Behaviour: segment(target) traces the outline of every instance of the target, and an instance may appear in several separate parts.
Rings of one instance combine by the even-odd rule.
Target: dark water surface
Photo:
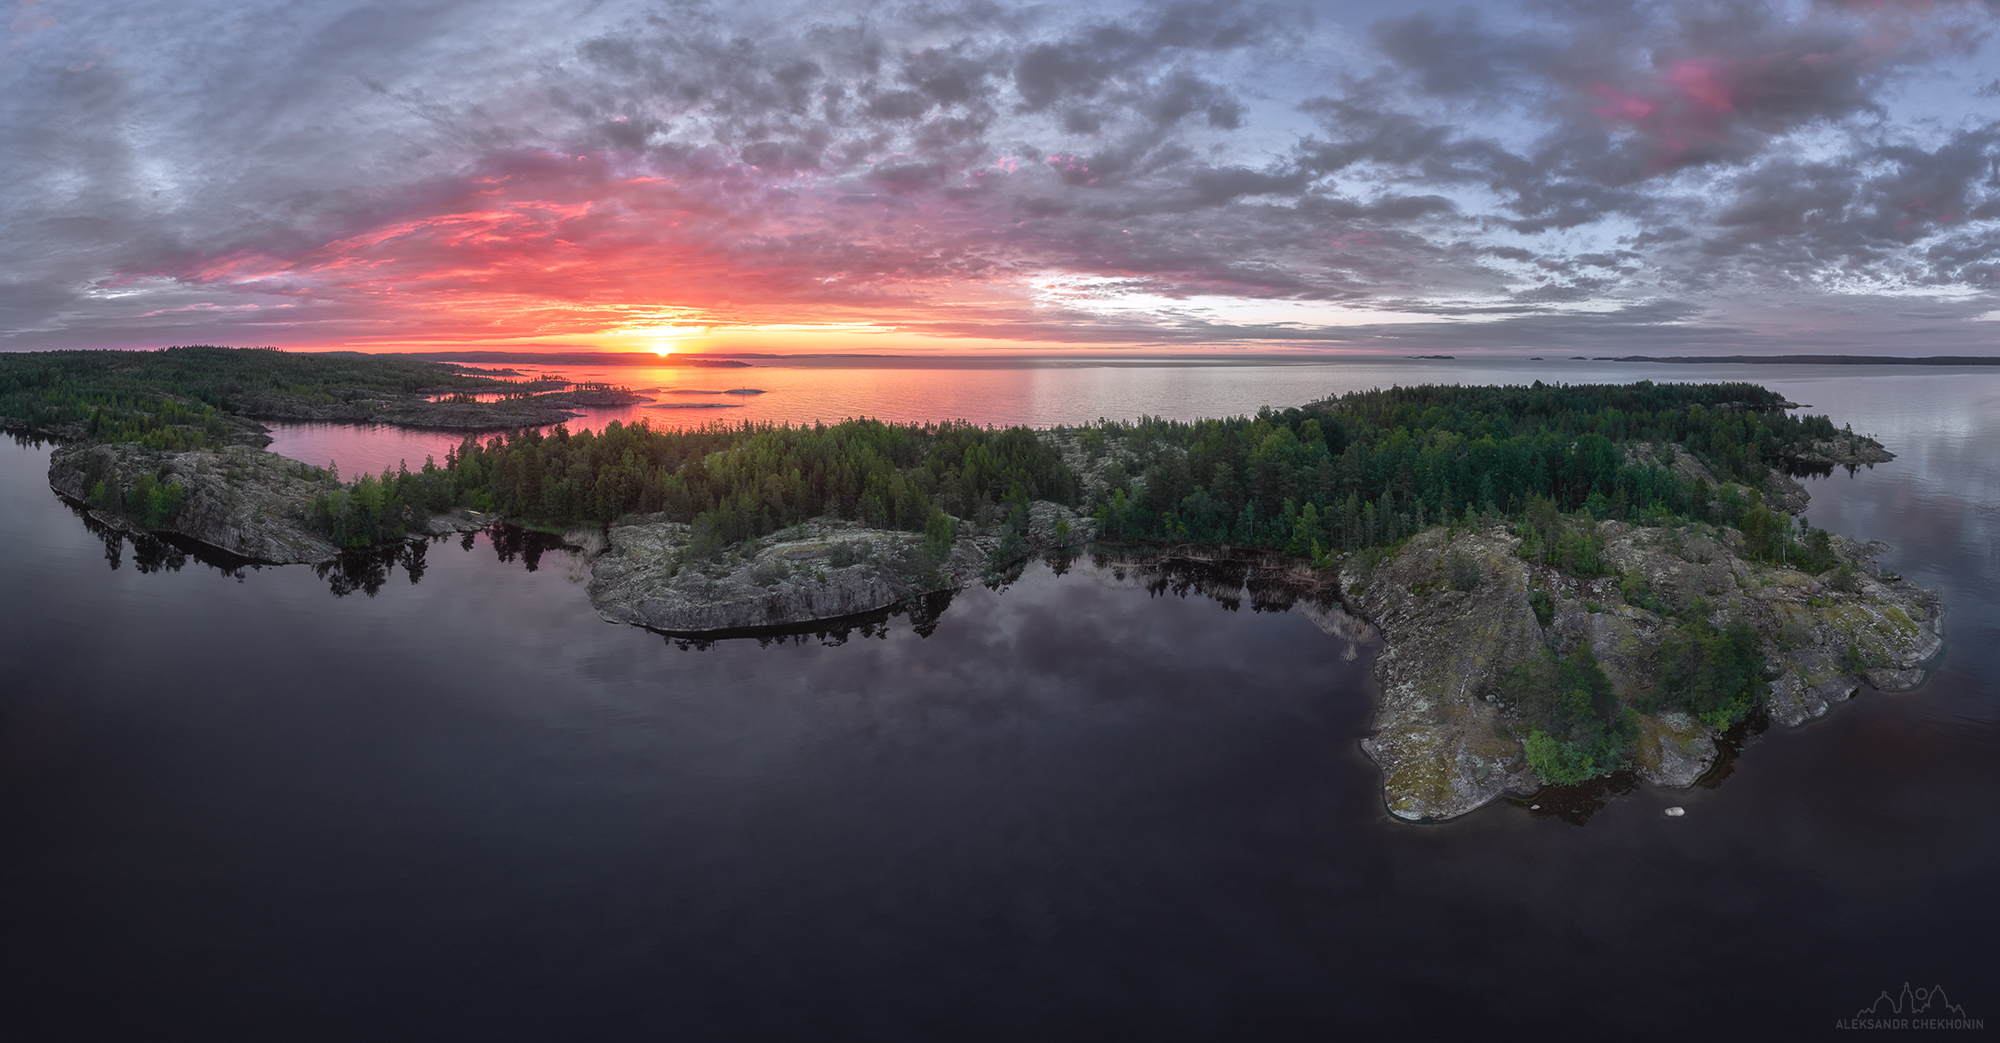
[[[225,571],[157,549],[108,548],[45,488],[46,449],[0,443],[0,1034],[8,1039],[143,1038],[1207,1039],[1463,1038],[1480,1030],[1762,1039],[1821,1036],[1886,990],[1941,984],[1970,1015],[2000,1026],[2000,609],[2000,377],[1744,372],[1890,443],[1896,463],[1813,482],[1815,524],[1892,542],[1891,565],[1947,593],[1947,662],[1918,693],[1862,696],[1804,729],[1757,735],[1718,787],[1616,794],[1582,826],[1511,804],[1424,829],[1388,820],[1374,769],[1355,747],[1371,716],[1370,665],[1300,616],[1159,593],[1086,560],[1062,575],[1040,564],[1004,592],[966,591],[925,638],[905,619],[840,644],[728,641],[697,651],[595,618],[561,551],[503,562],[490,539],[438,542],[379,583],[287,567]]]

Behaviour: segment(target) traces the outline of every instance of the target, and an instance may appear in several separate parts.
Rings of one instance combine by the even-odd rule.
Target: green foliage
[[[1813,574],[1818,574],[1836,566],[1838,560],[1831,547],[1831,536],[1826,530],[1808,528],[1803,546],[1793,550],[1792,561],[1803,571]]]
[[[1078,483],[1055,449],[1028,428],[988,429],[967,424],[895,425],[852,419],[836,425],[718,425],[690,431],[656,431],[646,424],[609,423],[602,432],[523,431],[484,440],[469,438],[447,455],[444,467],[364,478],[323,499],[313,515],[322,529],[344,546],[399,537],[421,512],[463,505],[551,525],[611,521],[630,514],[658,514],[693,525],[695,557],[703,557],[814,517],[830,516],[935,536],[942,542],[937,561],[948,555],[947,516],[968,517],[990,508],[1025,523],[1027,503],[1040,498],[1073,504]]]
[[[143,472],[130,476],[120,472],[114,462],[93,454],[84,456],[81,466],[86,500],[96,510],[125,517],[148,529],[165,528],[176,519],[187,499],[188,487],[172,475],[164,480],[154,473]]]
[[[950,555],[957,536],[958,522],[933,506],[924,528],[924,537],[920,547],[920,567],[926,579],[934,583],[941,579],[941,568]]]
[[[1448,579],[1454,589],[1462,592],[1474,590],[1481,582],[1481,574],[1478,562],[1462,550],[1454,550],[1449,558],[1447,567]]]
[[[1839,559],[1832,549],[1830,533],[1807,526],[1795,530],[1791,518],[1766,507],[1759,491],[1753,489],[1745,496],[1732,486],[1724,490],[1719,508],[1711,512],[1711,520],[1718,524],[1733,526],[1743,533],[1746,555],[1754,560],[1798,569],[1809,574],[1817,574],[1837,567]]]
[[[1545,782],[1562,785],[1574,784],[1618,769],[1625,765],[1637,736],[1637,720],[1631,709],[1621,706],[1588,644],[1583,644],[1567,658],[1545,652],[1516,667],[1501,680],[1499,697],[1515,707],[1528,737],[1524,741],[1530,765]]]
[[[365,474],[343,488],[316,497],[309,516],[312,525],[341,547],[357,548],[399,540],[410,530],[421,528],[432,513],[448,509],[457,501],[452,478],[429,458],[420,471],[410,472],[405,464],[394,471],[384,470],[380,476]]]
[[[1087,460],[1094,462],[1102,458],[1107,448],[1107,439],[1104,431],[1092,428],[1084,430],[1079,437],[1079,445]]]
[[[512,388],[504,381],[460,373],[448,365],[386,356],[292,353],[267,350],[194,346],[152,351],[68,351],[0,354],[0,419],[70,440],[138,443],[154,449],[177,451],[236,442],[258,442],[258,428],[243,417],[269,414],[276,403],[331,404],[385,396],[414,397],[440,391]]]
[[[1719,631],[1699,617],[1682,624],[1667,634],[1656,657],[1660,670],[1660,684],[1648,701],[1653,708],[1686,710],[1713,728],[1724,729],[1738,723],[1763,702],[1769,689],[1761,674],[1765,664],[1760,652],[1760,639],[1748,623],[1738,618]]]
[[[1850,642],[1844,650],[1841,662],[1841,667],[1844,672],[1858,675],[1871,668],[1874,664],[1857,643]]]
[[[186,498],[186,486],[179,482],[154,482],[151,475],[142,475],[140,482],[143,491],[133,499],[143,502],[141,521],[146,528],[159,528],[165,526],[178,513]]]
[[[1565,524],[1538,526],[1530,557],[1589,576],[1603,574],[1602,543],[1581,519],[1632,518],[1658,521],[1705,512],[1708,490],[1683,482],[1656,453],[1630,460],[1624,447],[1633,442],[1680,443],[1723,478],[1760,486],[1770,464],[1835,431],[1826,417],[1794,417],[1783,412],[1781,396],[1753,384],[1661,385],[1642,382],[1630,385],[1395,388],[1350,394],[1298,408],[1262,411],[1254,417],[1176,422],[1148,416],[1135,423],[1099,422],[1078,437],[1125,445],[1145,480],[1130,490],[1120,463],[1106,467],[1107,492],[1096,508],[1111,538],[1265,546],[1304,556],[1315,543],[1332,552],[1391,545],[1429,525],[1473,513],[1522,516],[1539,500]]]
[[[1565,515],[1554,501],[1540,496],[1529,496],[1521,529],[1522,543],[1518,553],[1525,560],[1557,568],[1585,578],[1608,574],[1604,559],[1604,543],[1598,524],[1586,515]]]
[[[1551,625],[1553,618],[1554,604],[1548,593],[1539,588],[1529,591],[1528,600],[1531,608],[1535,615],[1540,626],[1546,628]]]
[[[1524,743],[1529,765],[1544,782],[1557,785],[1574,785],[1608,772],[1601,770],[1594,756],[1594,747],[1590,745],[1565,742],[1539,729],[1530,732]]]
[[[1620,591],[1622,597],[1628,605],[1659,615],[1669,615],[1669,606],[1659,597],[1636,571],[1628,571],[1621,580]]]
[[[347,546],[395,538],[424,511],[463,506],[553,524],[654,512],[691,523],[709,553],[819,513],[922,532],[934,512],[987,521],[989,507],[1011,512],[1035,498],[1088,507],[1109,538],[1268,547],[1323,563],[1364,548],[1391,546],[1437,522],[1505,515],[1518,519],[1524,557],[1586,577],[1606,574],[1596,520],[1625,517],[1655,524],[1686,515],[1743,526],[1754,554],[1821,572],[1835,566],[1823,532],[1795,540],[1790,521],[1726,485],[1714,511],[1705,482],[1685,483],[1670,470],[1671,454],[1628,454],[1631,442],[1679,443],[1730,482],[1761,485],[1769,463],[1837,433],[1825,417],[1790,417],[1777,394],[1751,384],[1544,385],[1503,387],[1428,386],[1359,392],[1257,416],[1180,422],[1152,417],[1073,428],[1086,460],[1104,459],[1105,494],[1091,505],[1078,504],[1079,482],[1053,447],[1025,427],[995,431],[966,424],[888,425],[860,419],[830,426],[720,425],[692,432],[655,432],[643,424],[570,434],[565,428],[468,441],[448,457],[441,475],[380,475],[322,499],[314,514],[321,527]],[[131,442],[175,451],[259,437],[246,417],[435,395],[466,404],[474,392],[531,390],[438,364],[383,356],[181,347],[155,352],[86,351],[0,354],[0,421],[76,439]],[[125,491],[111,483],[102,498],[123,505]]]

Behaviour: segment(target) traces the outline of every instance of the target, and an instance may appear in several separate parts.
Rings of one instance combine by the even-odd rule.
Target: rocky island
[[[190,539],[252,561],[327,564],[342,556],[510,522],[562,534],[589,572],[588,597],[603,619],[691,638],[779,632],[899,609],[980,581],[1002,582],[1029,557],[1091,543],[1206,562],[1194,572],[1225,601],[1260,583],[1354,649],[1369,628],[1380,634],[1376,726],[1362,747],[1382,768],[1386,810],[1403,821],[1443,821],[1503,797],[1626,771],[1665,787],[1690,786],[1715,764],[1719,738],[1754,715],[1797,726],[1868,685],[1889,692],[1918,686],[1943,647],[1940,599],[1877,565],[1882,544],[1862,544],[1803,523],[1807,492],[1792,476],[1889,461],[1886,448],[1749,384],[1395,388],[1225,420],[1112,422],[1042,431],[948,424],[720,425],[674,432],[612,422],[599,431],[517,429],[503,437],[465,440],[441,463],[349,480],[257,448],[244,411],[269,408],[248,392],[215,405],[177,385],[83,393],[60,379],[16,380],[0,394],[0,415],[66,441],[51,456],[50,487],[110,527]],[[224,371],[246,364],[197,354],[173,362]],[[413,387],[454,377],[442,369],[391,378]]]
[[[166,533],[204,544],[244,559],[274,564],[318,564],[334,559],[341,549],[310,523],[313,502],[342,488],[331,472],[243,444],[175,451],[151,449],[132,443],[74,445],[57,449],[51,456],[49,483],[54,491],[86,511],[101,524],[120,531]]]
[[[1676,611],[1699,613],[1697,624],[1719,632],[1738,619],[1755,635],[1766,710],[1774,722],[1794,727],[1822,714],[1866,683],[1885,692],[1919,685],[1943,641],[1937,593],[1920,589],[1873,564],[1882,547],[1834,538],[1836,568],[1818,575],[1749,559],[1738,530],[1700,525],[1645,529],[1610,520],[1595,523],[1609,576],[1587,578],[1521,558],[1522,539],[1500,524],[1426,531],[1377,563],[1342,568],[1341,589],[1354,612],[1381,628],[1383,646],[1375,667],[1381,690],[1373,731],[1362,747],[1382,767],[1386,805],[1399,818],[1429,822],[1456,817],[1510,793],[1530,794],[1549,781],[1536,772],[1524,743],[1528,730],[1506,679],[1539,656],[1570,657],[1585,648],[1601,669],[1617,707],[1634,709],[1629,767],[1654,785],[1689,787],[1716,762],[1716,740],[1728,721],[1662,705],[1658,695],[1677,626]]]
[[[601,617],[611,622],[639,625],[668,634],[693,636],[781,630],[885,610],[923,595],[956,590],[994,576],[1031,555],[1082,547],[1094,535],[1094,522],[1059,504],[1039,500],[1029,507],[1026,527],[1018,533],[1003,526],[949,526],[929,534],[875,528],[835,518],[809,519],[725,553],[702,555],[692,525],[654,517],[630,517],[610,526],[603,550],[592,558],[589,597]],[[574,537],[586,551],[599,551],[592,531]]]

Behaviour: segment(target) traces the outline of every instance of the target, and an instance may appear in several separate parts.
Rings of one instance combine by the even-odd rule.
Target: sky
[[[10,5],[0,55],[0,350],[219,344],[378,351],[517,349],[923,353],[1419,352],[2000,354],[2000,1],[1373,3],[848,3],[445,0],[0,0]]]

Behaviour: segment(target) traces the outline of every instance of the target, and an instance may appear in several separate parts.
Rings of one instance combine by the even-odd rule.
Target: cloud
[[[1495,336],[1776,337],[1778,327],[1750,320],[1652,319],[1661,300],[1705,317],[1755,313],[1731,292],[1754,285],[1787,301],[1953,291],[1968,316],[1991,311],[2000,227],[2000,129],[1964,75],[1989,54],[1990,6],[1691,2],[1633,5],[1544,2],[1348,23],[1298,6],[1223,2],[1112,5],[607,3],[559,12],[530,3],[134,3],[114,17],[41,26],[15,39],[0,70],[0,172],[15,189],[0,205],[11,251],[0,262],[0,344],[14,348],[192,339],[318,344],[576,338],[663,323],[873,322],[943,336],[1127,344],[1466,341]],[[1033,287],[1051,277],[1104,280],[1137,301],[1321,302],[1438,322],[1325,327],[1196,320],[1164,302],[1115,317],[1049,305]]]

